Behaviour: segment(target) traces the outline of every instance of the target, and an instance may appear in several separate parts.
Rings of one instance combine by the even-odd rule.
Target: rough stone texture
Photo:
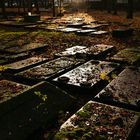
[[[81,29],[76,28],[69,27],[65,28],[62,29],[58,31],[60,31],[68,33],[75,32],[79,31]]]
[[[79,52],[83,53],[81,52],[85,53],[87,51],[84,49],[88,48],[85,46],[73,46],[73,47],[65,49],[65,51],[55,54],[55,56],[61,56],[59,57],[66,56],[71,56],[76,54],[77,53],[81,53]]]
[[[44,62],[44,61],[49,59],[39,56],[36,56],[32,57],[19,61],[9,64],[5,65],[8,69],[16,71],[26,68],[32,65],[36,64],[40,62]]]
[[[31,44],[27,44],[22,46],[17,46],[6,49],[5,50],[6,52],[15,53],[20,53],[30,51],[32,50],[39,49],[43,48],[47,46],[47,44],[35,43],[29,43]]]
[[[29,87],[29,86],[21,84],[11,81],[5,80],[1,80],[0,83],[0,103],[1,103],[14,97],[20,94],[24,91],[28,89]]]
[[[138,120],[140,114],[129,110],[121,109],[123,108],[114,107],[107,105],[99,103],[92,101],[90,101],[85,105],[77,112],[72,116],[61,126],[60,130],[55,136],[56,139],[59,140],[65,139],[70,140],[74,139],[78,140],[85,139],[99,139],[110,140],[121,139],[125,140],[128,138],[130,138],[130,134]]]
[[[53,81],[59,82],[63,82],[68,85],[71,85],[80,87],[84,87],[88,88],[92,87],[100,81],[106,79],[102,79],[104,78],[110,73],[118,67],[118,64],[109,62],[101,61],[96,61],[92,60],[90,61],[86,62],[88,63],[83,64],[80,66],[64,74],[59,77],[58,77]],[[64,78],[63,77],[67,78],[68,80],[64,81],[66,80],[63,81]]]
[[[140,59],[140,48],[127,48],[123,50],[122,50],[115,55],[111,58],[110,59],[112,60],[121,62],[131,64],[136,64]]]
[[[78,58],[79,56],[84,58],[87,57],[94,57],[95,59],[99,58],[96,56],[101,56],[101,57],[110,52],[114,49],[114,46],[110,45],[100,44],[95,45],[90,47],[82,46],[76,46],[69,48],[62,52],[55,54],[57,56],[69,56],[76,55]]]
[[[38,131],[38,129],[43,129],[43,127],[52,125],[57,117],[59,111],[65,110],[70,108],[75,101],[73,98],[63,91],[56,87],[48,83],[44,82],[25,92],[13,100],[13,102],[10,102],[7,107],[12,105],[13,107],[9,112],[1,117],[0,118],[0,132],[1,140],[7,140],[5,139],[14,140],[27,140],[30,135]]]
[[[102,101],[108,101],[108,103],[113,102],[115,102],[123,104],[130,105],[134,106],[140,110],[140,68],[135,68],[133,69],[126,69],[122,72],[119,75],[116,79],[115,79],[104,89],[94,98],[96,98]]]
[[[98,35],[105,35],[109,33],[109,32],[101,30],[100,31],[96,31],[89,34],[94,36]]]
[[[30,69],[24,71],[17,74],[19,77],[19,75],[23,77],[34,79],[43,80],[45,80],[51,77],[52,76],[53,76],[65,71],[66,70],[70,68],[75,67],[75,66],[80,64],[84,62],[83,61],[78,59],[71,58],[61,57],[62,58],[55,59],[46,63],[39,65]]]

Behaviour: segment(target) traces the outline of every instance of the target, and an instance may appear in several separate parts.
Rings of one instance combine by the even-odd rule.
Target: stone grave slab
[[[87,102],[82,108],[69,118],[65,123],[61,125],[60,129],[56,134],[54,138],[60,140],[65,139],[70,140],[74,139],[78,140],[83,139],[88,139],[111,140],[124,139],[122,140],[132,139],[136,128],[136,126],[139,122],[140,113],[120,108],[107,105],[99,103],[92,101]]]
[[[87,57],[91,58],[98,59],[102,57],[102,58],[105,57],[106,57],[106,55],[116,49],[115,48],[115,47],[111,45],[101,44],[97,44],[95,45],[87,48],[87,49],[86,53]]]
[[[0,56],[0,60],[1,60],[0,64],[4,64],[9,63],[15,61],[16,61],[21,58],[27,57],[29,54],[27,53],[22,53],[14,55],[8,54],[10,55],[6,54],[1,54]]]
[[[134,29],[126,27],[122,27],[120,28],[119,28],[112,30],[112,35],[113,37],[122,38],[128,37],[133,35],[133,33]]]
[[[137,64],[137,63],[140,59],[140,47],[136,48],[127,48],[122,50],[112,57],[109,59],[111,60],[119,62],[129,64],[133,64],[131,65],[136,64]]]
[[[97,59],[98,59],[102,57],[104,57],[110,52],[116,49],[113,47],[115,46],[103,44],[97,44],[95,45],[90,47],[82,46],[75,46],[65,50],[65,51],[55,54],[55,56],[69,56],[76,55],[76,57],[87,58],[94,59],[92,58]]]
[[[12,64],[3,65],[6,66],[8,70],[17,72],[31,67],[32,66],[42,63],[48,60],[49,59],[41,56],[34,56],[26,59],[11,63]]]
[[[78,23],[67,24],[67,27],[78,28],[82,27],[84,24],[85,23],[76,22]]]
[[[136,68],[132,69],[128,68],[119,74],[119,76],[115,79],[104,89],[94,98],[101,101],[103,102],[112,103],[113,103],[123,107],[135,109],[140,111],[140,68]]]
[[[55,76],[59,75],[59,74],[64,72],[67,71],[67,70],[72,68],[83,63],[83,60],[76,59],[74,58],[70,58],[63,57],[56,59],[45,63],[34,67],[30,69],[24,71],[17,74],[15,75],[17,76],[30,79],[31,80],[46,80]]]
[[[27,44],[22,46],[17,46],[6,49],[5,48],[5,52],[13,53],[17,53],[28,52],[28,51],[41,49],[47,46],[47,44],[37,43],[29,43],[31,44]]]
[[[64,28],[60,30],[59,31],[67,33],[70,33],[79,31],[81,29],[69,27],[65,27],[67,28]]]
[[[28,25],[24,26],[25,29],[29,29],[33,30],[38,29],[38,25]]]
[[[24,140],[29,139],[31,135],[37,132],[37,131],[50,126],[54,123],[58,116],[60,110],[61,111],[69,111],[69,110],[73,105],[75,103],[75,99],[71,96],[70,96],[65,92],[51,84],[49,83],[43,82],[33,87],[29,90],[18,96],[11,101],[12,102],[6,102],[7,104],[7,108],[5,108],[6,110],[9,106],[10,109],[6,114],[1,117],[0,118],[0,124],[1,124],[0,128],[0,132],[1,140],[7,140],[5,139],[14,140]]]
[[[61,84],[65,85],[64,84],[68,86],[75,87],[82,89],[91,89],[95,86],[100,82],[105,79],[102,78],[105,77],[111,73],[113,71],[119,66],[118,64],[109,62],[101,61],[100,61],[91,60],[87,62],[66,73],[54,79],[53,78],[53,82],[57,82],[56,83],[61,85]]]
[[[28,89],[29,87],[29,86],[17,83],[12,81],[6,80],[0,80],[0,104],[3,102],[8,100],[20,94],[24,91]]]
[[[33,25],[37,23],[22,22],[14,21],[2,21],[1,20],[0,25],[10,26],[15,27],[23,27],[29,25]]]
[[[73,46],[73,47],[65,49],[65,51],[57,53],[57,54],[54,55],[56,56],[60,56],[58,57],[67,56],[72,56],[76,54],[76,53],[85,52],[85,49],[88,47],[84,46]]]
[[[77,35],[90,35],[91,33],[97,31],[93,29],[82,29],[76,32]]]
[[[100,24],[89,24],[87,25],[82,26],[83,29],[95,29],[103,26]]]
[[[90,35],[95,36],[101,35],[105,35],[108,34],[108,31],[105,31],[101,30],[99,31],[91,32]]]

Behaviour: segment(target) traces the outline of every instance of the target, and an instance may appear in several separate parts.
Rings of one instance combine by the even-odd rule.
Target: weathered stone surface
[[[62,29],[58,31],[61,31],[67,33],[76,32],[80,30],[81,29],[76,28],[69,27],[65,28]]]
[[[103,104],[92,101],[89,101],[88,103],[84,105],[81,109],[72,116],[60,127],[60,131],[55,135],[55,139],[60,140],[65,139],[70,140],[74,139],[78,140],[83,139],[106,139],[104,140],[111,139],[121,139],[125,140],[129,138],[130,138],[130,134],[132,133],[133,129],[138,122],[139,116],[140,114],[132,111],[128,110]]]
[[[53,80],[54,81],[67,84],[67,85],[71,85],[79,87],[91,88],[92,87],[100,81],[103,80],[105,80],[105,77],[119,66],[115,63],[108,62],[102,61],[96,61],[92,60],[85,63],[74,69],[58,77]],[[66,77],[70,79],[66,81],[67,82],[61,80],[62,77]]]
[[[77,53],[81,53],[79,52],[83,53],[81,52],[85,53],[87,51],[85,49],[88,47],[84,46],[74,46],[70,48],[67,48],[65,51],[55,54],[55,56],[61,56],[59,57],[66,56],[71,56],[76,54]]]
[[[115,79],[104,89],[94,98],[96,98],[102,101],[107,101],[105,102],[111,103],[116,102],[121,105],[123,104],[127,105],[124,107],[134,106],[136,110],[138,108],[140,111],[140,68],[130,69],[127,68],[122,72],[119,75],[116,79]]]
[[[22,69],[24,69],[30,66],[41,62],[44,62],[49,59],[39,56],[35,56],[33,57],[32,57],[19,61],[9,64],[5,65],[8,69],[16,71],[18,71]]]
[[[1,103],[10,99],[20,94],[24,91],[28,89],[29,87],[29,86],[21,84],[11,81],[5,80],[1,80],[0,83],[0,103]]]
[[[51,77],[52,76],[53,76],[65,71],[66,70],[82,63],[84,62],[78,59],[70,58],[62,57],[57,59],[56,59],[43,64],[37,66],[30,69],[24,71],[17,74],[19,76],[25,77],[30,79],[30,78],[32,79],[45,80]]]
[[[1,64],[9,63],[15,61],[20,60],[18,59],[26,57],[30,54],[26,53],[22,53],[18,54],[11,54],[7,55],[9,54],[4,54],[0,55],[1,62],[0,63]]]
[[[76,32],[77,35],[90,35],[90,33],[97,31],[93,29],[82,29]]]
[[[89,34],[95,36],[100,35],[104,35],[108,34],[108,31],[107,31],[99,30],[101,31],[96,31]]]
[[[112,57],[110,59],[112,60],[121,62],[129,64],[136,64],[140,59],[140,48],[139,47],[137,48],[127,48],[122,50]]]
[[[82,46],[75,46],[65,50],[65,51],[55,54],[57,56],[69,56],[76,55],[78,58],[78,56],[82,57],[83,55],[83,58],[87,57],[91,57],[97,59],[98,59],[98,56],[101,56],[102,58],[102,54],[104,56],[108,53],[112,51],[114,48],[114,46],[110,45],[100,44],[95,45],[90,47]]]
[[[88,24],[90,25],[85,25],[81,27],[84,29],[94,29],[98,28],[102,26],[101,24]]]
[[[43,82],[29,90],[17,97],[11,102],[7,103],[7,110],[9,106],[12,109],[0,118],[0,132],[1,140],[7,140],[5,139],[14,140],[24,140],[28,139],[30,135],[37,132],[38,130],[48,126],[53,125],[54,121],[58,116],[58,112],[63,110],[66,111],[66,109],[70,109],[71,107],[75,102],[74,98],[58,88],[48,83],[44,82]]]
[[[43,48],[47,46],[47,44],[35,43],[29,43],[31,44],[27,44],[22,46],[17,46],[6,49],[5,50],[6,52],[15,53],[20,53],[30,51],[32,50],[39,49]]]

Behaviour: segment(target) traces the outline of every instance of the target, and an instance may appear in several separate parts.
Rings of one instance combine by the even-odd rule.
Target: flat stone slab
[[[118,64],[109,62],[101,61],[97,61],[91,60],[68,72],[52,80],[54,81],[61,84],[62,83],[68,85],[74,86],[82,88],[86,88],[89,89],[93,87],[99,82],[104,79],[102,77],[102,76],[105,77],[114,70],[118,67]]]
[[[56,134],[54,139],[62,140],[63,139],[72,140],[76,139],[77,140],[83,139],[87,139],[112,140],[119,139],[126,140],[129,138],[133,138],[133,134],[134,132],[135,126],[138,122],[140,115],[139,113],[124,109],[107,105],[99,103],[92,101],[90,101],[86,104],[78,111],[68,119],[65,123],[61,125],[59,132],[57,133]]]
[[[67,56],[72,56],[76,54],[76,53],[85,52],[85,49],[88,47],[84,46],[73,46],[73,47],[65,49],[65,51],[57,53],[57,54],[54,55],[56,56],[60,56],[58,57]]]
[[[100,57],[104,57],[110,52],[116,49],[113,47],[115,46],[103,44],[97,44],[93,46],[92,46],[88,48],[87,47],[86,53],[87,57],[92,57],[90,58],[98,59]]]
[[[42,63],[48,60],[48,58],[46,58],[39,56],[35,56],[19,61],[9,64],[5,65],[3,65],[9,69],[9,70],[18,71],[29,68],[30,67],[37,64]]]
[[[17,46],[6,49],[5,48],[5,52],[14,53],[18,53],[27,52],[33,50],[35,50],[43,48],[47,46],[47,44],[37,43],[29,43],[31,44],[27,44],[22,46]]]
[[[94,36],[98,35],[104,35],[108,34],[108,31],[107,31],[99,30],[101,31],[96,31],[89,34]]]
[[[67,33],[76,32],[80,30],[81,29],[76,28],[68,27],[66,28],[64,28],[60,30],[59,31]]]
[[[83,29],[95,29],[103,26],[100,24],[94,24],[96,23],[92,24],[82,26]]]
[[[124,28],[120,28],[112,30],[112,36],[115,37],[119,38],[123,38],[127,37],[132,36],[134,29],[126,27],[122,27]]]
[[[138,109],[140,112],[140,68],[137,68],[131,69],[128,68],[121,72],[117,78],[112,81],[109,85],[98,94],[95,98],[105,102],[112,103],[116,103],[118,105],[123,106],[128,108],[129,107],[134,108],[136,110]]]
[[[122,50],[112,57],[109,59],[111,60],[124,63],[129,64],[137,64],[135,63],[139,62],[140,58],[140,47],[136,48],[127,48]]]
[[[10,55],[12,54],[7,55],[9,54],[1,54],[0,57],[1,60],[0,64],[10,63],[11,62],[16,61],[20,58],[26,57],[30,54],[26,53],[19,53],[21,54],[18,54],[14,55],[16,54]]]
[[[43,64],[37,66],[30,69],[24,71],[17,74],[17,76],[21,76],[26,78],[39,80],[45,80],[61,73],[65,71],[74,67],[83,63],[83,60],[76,59],[72,58],[61,57],[61,58],[56,59]]]
[[[20,27],[29,25],[33,25],[37,23],[22,22],[14,21],[1,21],[0,24],[1,25],[9,26]]]
[[[79,28],[83,26],[85,24],[83,23],[77,22],[79,23],[76,23],[68,24],[67,27]]]
[[[5,139],[14,140],[24,140],[29,139],[31,135],[36,133],[37,131],[50,126],[53,125],[58,116],[60,110],[61,111],[68,111],[75,102],[74,98],[73,97],[68,95],[68,94],[57,87],[48,83],[44,82],[42,82],[19,96],[15,98],[10,102],[6,102],[7,104],[6,103],[7,108],[4,109],[6,109],[10,108],[10,109],[6,114],[1,117],[0,118],[0,124],[1,124],[0,128],[0,132],[1,140],[7,140]]]
[[[90,35],[91,33],[97,31],[93,29],[82,29],[76,32],[77,35]]]
[[[1,103],[10,99],[20,94],[24,91],[28,89],[29,87],[29,86],[17,83],[12,81],[6,80],[0,80],[0,106],[1,104]]]
[[[83,57],[88,57],[96,59],[100,58],[98,57],[106,56],[106,54],[107,54],[115,49],[114,46],[110,45],[102,44],[97,44],[95,45],[90,47],[82,46],[75,46],[65,50],[65,51],[55,54],[57,56],[69,56],[76,55],[77,57],[79,56],[85,58]]]

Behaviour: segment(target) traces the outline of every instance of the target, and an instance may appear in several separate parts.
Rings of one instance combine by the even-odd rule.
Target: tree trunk
[[[112,10],[111,6],[112,8],[112,0],[107,0],[107,9],[108,13],[111,13],[111,8]]]
[[[55,0],[52,0],[52,4],[53,8],[52,6],[53,12],[53,17],[55,17]]]
[[[38,15],[40,13],[39,9],[38,0],[35,0],[35,5],[37,13]]]
[[[6,18],[7,17],[6,14],[5,1],[6,0],[1,0],[1,5],[3,18]]]
[[[127,18],[131,18],[132,20],[133,16],[133,0],[128,0],[127,9]]]
[[[113,14],[116,15],[117,15],[117,0],[113,0],[112,6],[113,12],[114,10]]]

